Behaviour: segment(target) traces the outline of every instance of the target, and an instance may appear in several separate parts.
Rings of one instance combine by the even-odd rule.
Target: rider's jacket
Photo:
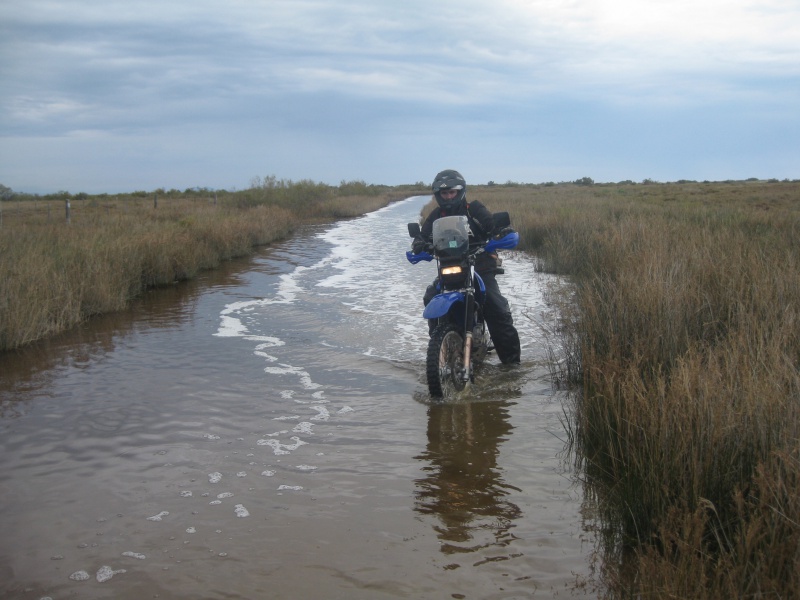
[[[494,228],[494,221],[492,213],[479,201],[461,202],[454,210],[446,210],[438,206],[431,212],[423,223],[421,229],[421,237],[429,243],[432,239],[433,222],[441,217],[450,216],[467,216],[469,221],[471,236],[475,237],[477,241],[484,241],[489,239]],[[490,273],[497,272],[499,266],[496,254],[481,253],[477,258],[475,268],[480,273]]]

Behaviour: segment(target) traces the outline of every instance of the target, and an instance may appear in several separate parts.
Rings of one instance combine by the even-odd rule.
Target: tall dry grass
[[[195,276],[199,271],[217,266],[220,261],[247,254],[254,245],[264,244],[287,235],[293,225],[293,216],[286,210],[260,207],[244,211],[234,211],[204,206],[190,210],[162,207],[155,215],[140,211],[118,212],[109,216],[99,214],[81,219],[78,214],[69,225],[62,223],[17,223],[13,227],[6,224],[0,232],[0,279],[3,283],[0,293],[0,350],[11,349],[67,329],[93,315],[120,310],[149,287],[171,283]]]
[[[218,198],[195,198],[184,194],[85,198],[71,202],[70,223],[66,222],[65,200],[36,200],[3,203],[3,220],[0,232],[0,351],[12,349],[70,328],[93,315],[121,310],[148,288],[187,279],[230,258],[248,255],[254,248],[288,236],[300,223],[352,217],[388,204],[391,194],[360,190],[364,195],[344,195],[329,187],[305,182],[302,186],[289,183],[272,192],[272,198],[263,198],[262,190],[248,190]]]
[[[797,597],[800,587],[800,316],[797,304],[800,297],[800,184],[742,182],[738,183],[631,186],[566,186],[476,190],[471,197],[483,199],[495,210],[509,210],[527,247],[539,254],[546,269],[570,275],[577,317],[564,322],[565,343],[577,349],[579,367],[565,370],[580,375],[581,393],[576,394],[569,426],[578,463],[605,532],[606,578],[609,597],[671,597],[690,598]]]

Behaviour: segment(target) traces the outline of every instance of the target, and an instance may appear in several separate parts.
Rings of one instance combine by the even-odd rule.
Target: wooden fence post
[[[65,202],[66,222],[68,225],[71,221],[70,208],[71,208],[69,199],[66,199]]]

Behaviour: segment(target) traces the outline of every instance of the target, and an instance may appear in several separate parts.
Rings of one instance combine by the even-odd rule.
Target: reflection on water
[[[199,296],[211,287],[217,288],[241,285],[241,272],[252,260],[245,258],[224,263],[220,268],[194,279],[147,291],[126,310],[95,316],[89,321],[59,335],[33,343],[14,351],[0,353],[1,374],[0,379],[0,419],[18,417],[25,413],[27,404],[35,397],[52,397],[49,391],[54,381],[70,369],[80,370],[102,361],[121,345],[131,343],[130,336],[144,330],[177,330],[194,316]]]
[[[440,523],[434,527],[441,542],[441,551],[446,554],[473,552],[490,546],[505,547],[515,539],[513,533],[514,521],[522,515],[520,508],[508,499],[509,490],[522,491],[504,481],[504,473],[497,460],[500,446],[510,435],[513,428],[509,421],[509,401],[456,402],[433,403],[428,410],[427,445],[425,453],[415,458],[429,463],[423,470],[427,476],[417,480],[416,509],[419,513],[436,517]]]

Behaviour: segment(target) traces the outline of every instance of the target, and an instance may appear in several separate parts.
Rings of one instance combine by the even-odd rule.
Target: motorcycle
[[[414,264],[436,260],[438,276],[435,282],[437,293],[424,308],[423,317],[428,320],[431,333],[426,356],[426,376],[431,397],[450,397],[474,381],[474,367],[485,359],[491,347],[483,312],[486,295],[485,283],[475,269],[476,258],[482,253],[492,253],[502,249],[512,249],[517,246],[520,236],[510,228],[510,220],[507,212],[493,214],[497,234],[486,241],[470,241],[470,228],[467,216],[452,216],[442,217],[433,222],[432,241],[422,252],[415,254],[411,251],[406,252],[407,261]],[[416,239],[421,237],[420,223],[408,223],[409,236]]]

